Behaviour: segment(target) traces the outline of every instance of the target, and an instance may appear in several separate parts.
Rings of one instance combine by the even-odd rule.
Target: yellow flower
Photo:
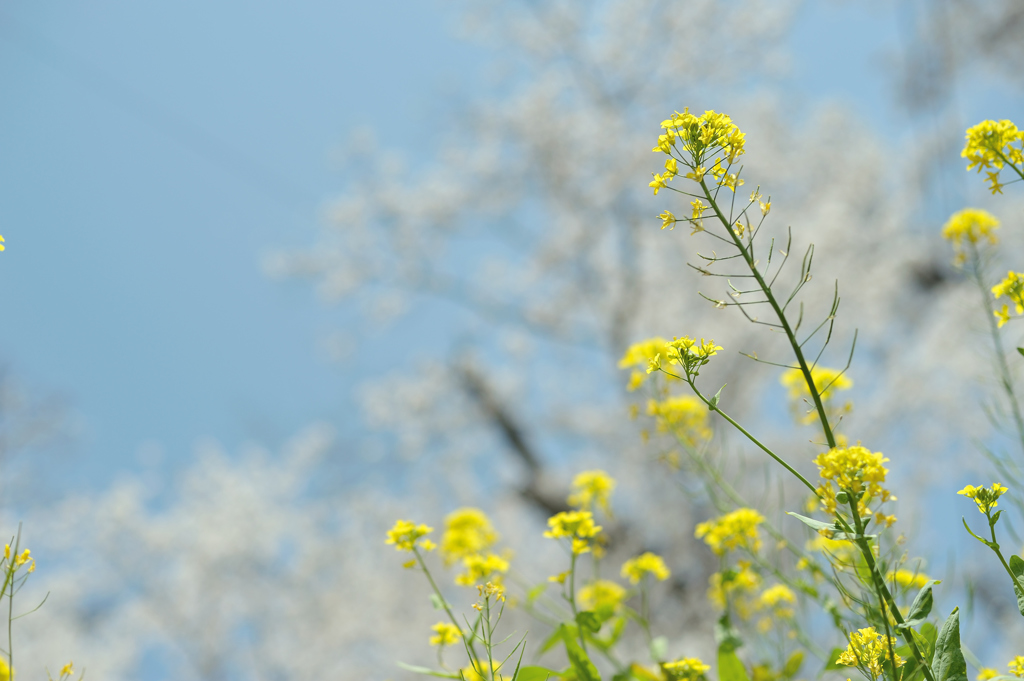
[[[663,176],[657,174],[653,174],[654,180],[648,184],[653,190],[654,195],[657,195],[660,189],[666,187],[669,180],[673,177],[667,174]]]
[[[1017,677],[1024,677],[1024,656],[1017,656],[1008,663],[1008,669],[1010,673]]]
[[[481,597],[489,598],[494,597],[496,602],[500,601],[505,602],[505,590],[503,585],[500,581],[497,580],[493,581],[489,581],[485,584],[476,586]]]
[[[763,591],[760,596],[758,603],[760,609],[764,609],[775,608],[780,605],[793,604],[796,602],[796,597],[793,591],[786,586],[781,584],[777,584]]]
[[[544,537],[557,539],[562,538],[571,538],[573,553],[580,554],[590,550],[590,539],[595,537],[603,528],[594,524],[592,513],[588,511],[571,511],[569,512],[561,512],[549,518],[548,523],[551,530],[544,532]]]
[[[710,440],[712,436],[712,431],[708,425],[709,411],[700,400],[693,396],[668,397],[662,401],[650,400],[648,404],[648,414],[655,417],[657,427],[660,432],[671,432],[691,446]]]
[[[993,668],[982,667],[978,671],[978,673],[976,677],[977,681],[987,681],[999,675],[998,671]]]
[[[696,538],[703,538],[716,554],[722,555],[725,551],[742,547],[755,552],[760,546],[760,541],[757,530],[757,526],[764,521],[764,517],[755,510],[748,508],[741,508],[732,512],[697,525],[695,532]]]
[[[677,220],[674,215],[674,214],[667,210],[662,213],[658,217],[662,219],[662,229],[669,227],[674,230],[674,225]]]
[[[670,662],[662,663],[662,668],[665,672],[666,676],[669,681],[695,681],[703,677],[704,673],[710,669],[710,666],[705,664],[698,658],[683,658]]]
[[[442,646],[451,645],[458,642],[461,636],[461,632],[458,627],[450,623],[441,621],[430,627],[436,634],[429,639],[430,646]]]
[[[977,167],[980,173],[982,169],[994,168],[994,172],[986,172],[993,194],[1000,190],[1001,186],[998,181],[999,172],[1006,163],[1019,168],[1024,164],[1024,157],[1021,146],[1024,141],[1024,134],[1009,120],[994,121],[986,120],[966,130],[966,143],[961,155],[969,161],[967,171]]]
[[[770,211],[771,207],[771,203],[769,199],[769,202],[759,201],[759,205],[763,216],[767,216]]]
[[[11,669],[8,665],[6,660],[4,656],[0,656],[0,681],[11,681],[13,674]]]
[[[1024,314],[1024,273],[1017,273],[1009,271],[1007,277],[1002,281],[991,289],[996,300],[1005,295],[1014,303],[1016,314],[1019,315]],[[1008,305],[1003,305],[1002,311],[997,311],[993,314],[999,319],[999,328],[1009,320]]]
[[[564,584],[571,572],[572,571],[568,570],[549,577],[548,581],[560,584]]]
[[[903,587],[908,588],[922,588],[930,581],[929,577],[922,573],[904,569],[898,569],[887,574],[887,581],[893,581]]]
[[[491,681],[490,675],[485,669],[486,661],[478,669],[475,663],[461,669],[462,678],[466,681]],[[506,681],[503,675],[497,673],[501,666],[500,662],[493,662],[492,667],[494,681]]]
[[[610,515],[610,497],[616,485],[615,480],[603,470],[583,471],[576,475],[573,481],[573,491],[568,498],[567,503],[572,507],[592,511],[595,505]]]
[[[883,635],[877,633],[873,627],[869,627],[850,634],[850,642],[847,648],[837,659],[837,663],[848,666],[854,666],[866,670],[874,679],[882,675],[882,663],[889,659],[889,649],[899,647],[895,637],[890,637],[887,643]],[[895,654],[895,665],[898,669],[905,661]]]
[[[632,584],[637,584],[647,574],[653,574],[658,580],[663,581],[669,578],[671,573],[660,556],[650,552],[646,552],[638,556],[628,560],[623,565],[621,571],[621,576],[629,579]]]
[[[392,529],[388,531],[387,535],[386,544],[394,544],[397,551],[413,551],[418,539],[432,532],[432,528],[424,524],[415,525],[411,522],[404,520],[398,520]],[[423,547],[427,550],[430,548]]]
[[[831,513],[835,513],[835,497],[836,491],[832,486],[833,481],[841,491],[851,492],[858,501],[858,508],[863,507],[868,498],[876,498],[883,503],[894,498],[890,492],[881,486],[885,481],[888,470],[882,465],[889,460],[879,452],[874,453],[864,447],[858,445],[850,447],[837,447],[817,456],[814,461],[819,467],[819,475],[826,482],[818,488],[824,506]]]
[[[980,512],[986,514],[998,505],[997,499],[1009,489],[998,483],[993,483],[992,488],[978,487],[968,485],[957,493],[975,500]]]
[[[942,237],[952,243],[956,256],[954,262],[958,265],[962,264],[966,258],[965,243],[976,244],[984,237],[990,244],[995,244],[998,240],[994,233],[1000,226],[999,220],[984,210],[971,208],[966,208],[952,215],[943,228]]]
[[[489,518],[482,510],[470,507],[464,507],[450,513],[445,517],[445,529],[441,542],[440,552],[445,564],[449,565],[467,556],[481,553],[494,545],[498,538]]]
[[[0,251],[4,251],[5,250],[4,239],[2,235],[0,235]]]
[[[73,661],[69,661],[66,665],[63,666],[60,672],[60,677],[67,677],[73,675]]]
[[[473,554],[466,556],[462,559],[465,572],[455,577],[455,584],[465,586],[471,586],[480,582],[493,575],[506,573],[509,568],[509,562],[496,554],[489,553],[485,554]]]
[[[626,590],[615,582],[608,580],[596,580],[579,589],[578,600],[584,610],[613,612],[619,609],[626,597]]]
[[[1008,305],[1004,304],[1000,310],[993,311],[994,316],[998,319],[997,327],[1000,328],[1010,320],[1010,317]]]
[[[675,177],[678,173],[678,167],[677,162],[675,158],[670,158],[665,161],[665,166],[666,170],[665,175],[668,178]]]

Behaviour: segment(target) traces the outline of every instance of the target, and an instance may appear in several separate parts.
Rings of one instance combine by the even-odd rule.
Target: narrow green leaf
[[[952,612],[943,625],[937,637],[935,654],[932,665],[932,669],[935,681],[967,681],[966,662],[960,648],[959,615],[957,607]]]
[[[457,674],[447,673],[438,671],[425,667],[405,664],[401,662],[396,662],[397,666],[408,671],[424,675],[428,675],[437,677],[453,679],[458,679],[461,677]]]
[[[1021,585],[1024,581],[1024,559],[1017,555],[1012,555],[1009,559],[1009,567],[1016,579],[1014,583],[1014,589],[1017,600],[1019,612],[1024,616],[1024,589]]]
[[[721,391],[727,386],[723,385],[713,397],[709,401],[709,410],[714,410],[717,406],[720,400]]]
[[[514,676],[514,681],[546,681],[549,677],[554,678],[559,676],[559,672],[538,666],[527,666],[519,668],[518,673]]]
[[[809,518],[793,512],[787,512],[787,514],[796,518],[813,529],[818,530],[836,531],[835,523],[827,523]]]
[[[937,580],[931,580],[924,586],[920,590],[914,600],[904,623],[897,627],[903,629],[915,627],[923,623],[931,611],[933,604],[932,586],[941,582]]]
[[[749,681],[749,677],[745,668],[742,662],[732,648],[724,648],[720,646],[718,653],[718,671],[719,681]]]
[[[1020,347],[1018,347],[1017,350],[1023,357],[1024,355],[1024,348]]]

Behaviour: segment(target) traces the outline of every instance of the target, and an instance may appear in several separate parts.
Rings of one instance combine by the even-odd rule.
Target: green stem
[[[459,631],[467,650],[466,651],[472,661],[479,663],[479,658],[471,638],[467,636],[455,617],[442,593],[434,580],[421,555],[417,547],[413,545],[413,552],[422,570],[426,576],[435,594],[441,603],[443,608],[452,622]]]
[[[589,656],[586,645],[583,628],[579,623],[578,618],[578,612],[575,597],[575,575],[576,571],[577,555],[570,545],[570,550],[572,554],[569,581],[570,581],[569,596],[569,600],[573,616],[574,623],[577,629],[578,635],[583,651]]]
[[[835,448],[836,442],[823,402],[796,336],[774,294],[757,268],[753,257],[733,230],[707,187],[705,181],[701,179],[700,184],[712,208],[740,253],[776,315],[790,343],[816,408],[829,448]]]
[[[986,513],[989,523],[992,540],[988,546],[992,549],[999,559],[1005,570],[1010,577],[1013,583],[1024,593],[1024,584],[1012,571],[1001,553],[999,545],[996,539],[995,529],[995,522],[993,522],[991,515],[991,508]]]
[[[864,527],[857,508],[857,495],[847,492],[856,531],[855,542],[860,549],[871,572],[876,591],[883,606],[881,613],[888,631],[888,623],[884,613],[886,605],[899,626],[905,622],[893,597],[880,573],[871,550],[870,544],[864,536]],[[927,681],[935,681],[932,672],[909,628],[901,628],[900,633],[909,646]],[[845,527],[849,526],[837,511],[836,516]]]

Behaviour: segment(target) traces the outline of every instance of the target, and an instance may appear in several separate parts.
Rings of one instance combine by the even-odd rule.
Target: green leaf
[[[725,648],[720,646],[718,653],[718,671],[719,681],[749,681],[749,677],[743,664],[732,648]]]
[[[650,644],[650,653],[653,661],[658,662],[664,660],[667,654],[667,650],[668,640],[663,636],[653,638]]]
[[[526,596],[527,603],[531,604],[546,591],[548,584],[549,583],[545,582],[537,585],[528,590]]]
[[[844,652],[844,648],[834,648],[829,655],[828,659],[824,668],[826,670],[837,670],[845,668],[845,665],[839,665],[837,661],[840,655]]]
[[[1024,559],[1017,555],[1012,555],[1009,560],[1009,566],[1011,571],[1015,577],[1014,590],[1016,595],[1019,612],[1024,616],[1024,590],[1021,586],[1021,583],[1024,583]]]
[[[923,623],[931,611],[933,604],[932,586],[941,582],[937,580],[931,580],[919,591],[912,604],[909,612],[904,623],[896,626],[897,628],[904,629],[918,626]]]
[[[837,529],[834,523],[827,523],[809,518],[793,512],[787,512],[787,514],[796,518],[813,529],[818,530],[825,530],[833,532]]]
[[[1024,355],[1024,348],[1020,347],[1018,347],[1017,350],[1023,357]]]
[[[721,393],[725,386],[724,384],[715,395],[709,401],[709,410],[714,411],[719,403]]]
[[[538,655],[548,651],[558,643],[562,641],[562,625],[554,631],[544,642],[538,650]]]
[[[591,611],[581,611],[576,616],[575,621],[581,629],[593,633],[597,633],[601,627],[601,622],[597,615]]]
[[[514,681],[545,681],[550,677],[557,677],[559,672],[538,666],[526,666],[520,668],[514,677]]]
[[[957,607],[952,612],[943,625],[938,635],[932,669],[935,681],[967,681],[966,662],[960,648],[959,615]]]
[[[798,673],[803,663],[804,657],[804,653],[800,650],[796,650],[788,658],[781,672],[781,676],[785,679],[791,678]]]
[[[424,675],[428,675],[437,677],[453,679],[459,679],[461,675],[442,672],[425,667],[405,664],[401,662],[396,662],[397,666],[408,671]]]
[[[600,681],[600,676],[598,670],[578,643],[574,629],[562,624],[559,628],[566,650],[569,661],[576,674],[578,681]]]

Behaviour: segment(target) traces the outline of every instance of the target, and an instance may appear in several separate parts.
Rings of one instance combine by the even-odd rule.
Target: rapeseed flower
[[[462,560],[465,571],[455,577],[455,584],[463,586],[471,586],[483,581],[489,577],[506,573],[510,566],[507,560],[493,553],[473,554],[464,556]]]
[[[965,244],[978,244],[983,238],[991,244],[997,244],[998,240],[994,232],[1000,225],[999,220],[989,213],[981,209],[967,208],[953,214],[943,227],[942,236],[952,243],[955,255],[954,264],[960,266],[966,261],[966,251]]]
[[[847,648],[837,659],[837,663],[848,666],[855,666],[869,674],[873,680],[882,675],[882,664],[889,659],[889,650],[898,647],[895,637],[889,637],[888,641],[871,626],[850,634],[850,642]],[[904,660],[894,653],[896,669],[903,665]]]
[[[467,556],[481,553],[494,545],[498,538],[489,518],[481,509],[465,507],[448,514],[445,519],[445,530],[441,540],[440,553],[447,566]]]
[[[398,519],[392,529],[387,532],[386,544],[391,544],[395,545],[396,550],[409,552],[415,550],[418,540],[434,530],[425,524],[416,525],[409,521]],[[436,545],[428,539],[418,543],[419,547],[428,551],[432,550]]]
[[[975,501],[981,513],[988,514],[990,510],[998,506],[998,498],[1004,494],[1009,489],[998,483],[993,483],[991,488],[979,487],[968,485],[956,494],[965,496]]]
[[[740,618],[745,620],[749,618],[751,610],[754,605],[748,597],[755,593],[761,586],[761,577],[752,569],[750,561],[738,561],[736,568],[714,573],[709,577],[709,588],[707,594],[708,599],[720,609],[725,610],[731,595],[732,604]]]
[[[733,123],[728,115],[707,110],[701,117],[690,113],[686,108],[683,113],[676,112],[660,126],[666,131],[658,137],[658,143],[651,151],[667,154],[669,158],[666,162],[666,171],[663,175],[654,174],[654,180],[650,184],[655,194],[679,173],[678,163],[682,163],[691,169],[684,176],[699,183],[703,181],[708,167],[720,186],[726,186],[733,190],[744,183],[735,173],[728,173],[722,164],[733,165],[745,150],[745,134]],[[701,228],[698,222],[695,232]]]
[[[573,490],[567,501],[570,506],[584,510],[592,510],[596,506],[602,509],[606,514],[611,515],[610,498],[616,484],[615,480],[603,470],[583,471],[576,475],[573,481]]]
[[[638,556],[628,560],[622,565],[621,576],[629,579],[630,583],[637,584],[646,574],[651,574],[661,581],[668,579],[671,573],[660,556],[650,552],[646,552]]]
[[[1017,677],[1024,677],[1024,656],[1017,656],[1008,663],[1008,669],[1010,673]]]
[[[760,544],[757,528],[760,523],[764,521],[764,517],[754,509],[746,508],[741,508],[715,519],[698,524],[695,531],[695,536],[703,539],[712,549],[715,553],[721,555],[727,551],[743,547],[753,552],[759,550]]]
[[[998,670],[991,668],[985,667],[981,667],[978,671],[976,678],[977,681],[987,681],[999,675]]]
[[[1004,295],[1008,297],[1010,301],[1014,303],[1016,314],[1020,315],[1024,314],[1024,273],[1009,272],[1005,279],[991,289],[994,296],[997,300]],[[999,321],[998,326],[1002,327],[1009,319],[1008,305],[1003,305],[1002,310],[993,312]]]
[[[591,540],[599,534],[603,528],[594,524],[592,512],[587,511],[572,511],[568,512],[561,512],[548,519],[550,530],[543,533],[545,537],[554,539],[567,538],[571,539],[571,547],[574,554],[585,553],[591,551]]]
[[[1009,120],[994,121],[986,120],[966,130],[966,144],[960,156],[969,160],[967,171],[977,167],[979,173],[984,169],[995,169],[986,173],[992,194],[1001,193],[1001,185],[999,181],[999,173],[1006,163],[1014,167],[1019,171],[1024,162],[1024,154],[1021,149],[1024,144],[1024,134]]]
[[[836,391],[842,391],[851,388],[854,382],[846,376],[844,371],[821,366],[816,366],[810,369],[811,377],[815,387],[822,401],[827,405]],[[796,368],[789,368],[780,377],[780,383],[789,390],[789,396],[795,406],[802,400],[807,400],[812,397],[802,370]],[[800,421],[806,425],[814,422],[818,415],[813,408],[801,417]],[[847,404],[844,409],[849,410],[851,405]]]
[[[820,476],[826,482],[817,488],[823,504],[830,513],[835,513],[836,509],[835,490],[832,486],[833,481],[840,491],[851,493],[858,502],[859,507],[863,505],[867,498],[877,498],[881,503],[895,498],[890,492],[881,486],[885,481],[888,470],[882,465],[889,460],[878,452],[874,453],[864,447],[858,445],[850,447],[837,447],[817,456],[814,462],[819,466]]]
[[[796,596],[793,591],[783,584],[777,584],[763,591],[757,601],[757,609],[761,611],[767,611],[765,616],[758,621],[758,628],[762,633],[766,633],[774,627],[779,620],[789,620],[794,617],[795,611],[791,606],[796,603]]]
[[[930,581],[930,577],[922,573],[904,569],[898,569],[887,574],[887,580],[892,581],[905,588],[922,588]]]
[[[710,669],[710,666],[705,664],[698,658],[683,658],[670,662],[662,663],[662,669],[664,670],[669,681],[696,681],[703,677],[704,673]]]
[[[626,597],[627,593],[623,587],[612,581],[598,579],[580,589],[577,597],[579,602],[585,610],[597,611],[603,614],[610,614],[619,610]]]
[[[442,647],[454,644],[458,642],[461,636],[459,628],[450,623],[441,621],[430,627],[436,634],[429,639],[429,645]]]

